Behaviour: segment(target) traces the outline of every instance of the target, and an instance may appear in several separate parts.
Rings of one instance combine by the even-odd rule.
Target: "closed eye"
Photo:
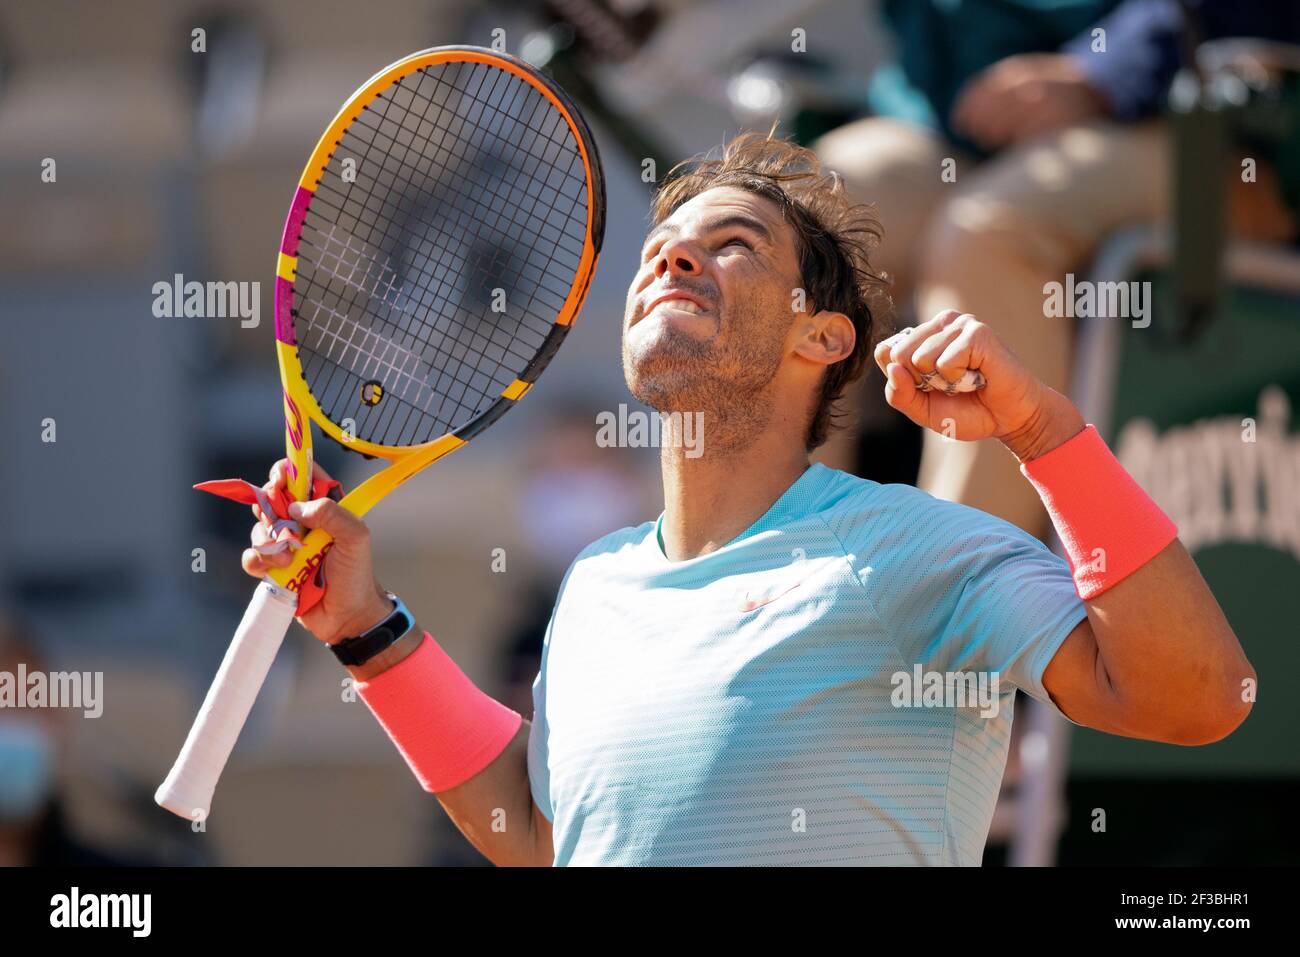
[[[723,247],[739,244],[752,252],[754,248],[753,244],[742,236],[734,236],[729,238],[723,243]]]

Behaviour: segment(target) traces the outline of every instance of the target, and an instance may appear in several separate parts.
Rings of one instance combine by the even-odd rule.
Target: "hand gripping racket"
[[[312,475],[311,422],[353,450],[391,463],[341,500],[359,516],[414,474],[468,442],[525,396],[556,351],[583,303],[601,249],[605,211],[603,176],[595,143],[575,105],[547,78],[517,58],[474,47],[440,47],[414,54],[380,71],[350,98],[322,136],[298,183],[281,240],[275,295],[276,346],[284,395],[289,491],[295,501],[308,498]],[[206,818],[216,784],[298,606],[299,593],[317,574],[332,541],[315,529],[305,536],[291,566],[275,569],[257,589],[174,766],[156,794],[156,803],[184,818]]]

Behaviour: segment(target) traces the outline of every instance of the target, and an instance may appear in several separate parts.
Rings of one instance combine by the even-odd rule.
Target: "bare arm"
[[[526,720],[505,751],[483,771],[458,786],[437,794],[438,800],[465,837],[492,862],[499,866],[549,866],[553,865],[552,826],[532,799],[526,759],[530,723]]]
[[[466,838],[492,862],[502,866],[549,866],[554,862],[550,824],[532,800],[527,764],[527,746],[530,724],[526,720],[502,753],[487,767],[459,785],[435,795]],[[335,542],[324,562],[329,585],[321,602],[299,619],[320,641],[331,644],[374,627],[392,612],[392,604],[373,576],[369,530],[361,519],[329,499],[317,499],[292,510],[304,526],[326,530]],[[357,681],[365,682],[400,664],[420,646],[425,636],[418,629],[362,665],[347,669]],[[268,568],[288,563],[288,552],[265,555],[250,547],[242,556],[245,572],[260,579]],[[252,532],[252,546],[264,545],[271,536],[256,505],[253,512],[259,519]],[[272,469],[267,491],[284,484],[283,460]],[[324,471],[316,464],[315,476],[326,477]]]
[[[1219,605],[1184,547],[1176,539],[1131,574],[1086,602],[1088,618],[1070,634],[1044,672],[1044,686],[1063,712],[1079,723],[1110,733],[1187,745],[1208,744],[1228,736],[1249,714],[1251,699],[1243,692],[1257,678]],[[971,316],[947,309],[909,332],[886,339],[876,348],[875,359],[886,374],[886,401],[921,426],[968,441],[995,436],[1023,462],[1032,461],[1080,434],[1086,423],[1071,401],[1035,379],[988,327]],[[919,391],[916,382],[935,371],[954,383],[965,369],[980,370],[988,384],[982,391],[961,395]]]
[[[527,766],[527,748],[531,722],[525,720],[508,746],[494,761],[473,777],[456,786],[435,794],[449,816],[469,842],[496,866],[553,866],[552,825],[533,801]],[[397,665],[417,649],[424,635],[410,635],[363,665],[347,668],[357,681],[366,681]]]
[[[1058,706],[1074,721],[1104,732],[1182,745],[1209,744],[1227,737],[1247,718],[1253,697],[1244,693],[1257,677],[1218,603],[1185,547],[1176,539],[1120,582],[1085,603],[1089,617],[1070,634],[1044,672],[1044,686]],[[1031,426],[1006,444],[1024,461],[1039,457],[1078,434],[1084,427],[1084,420],[1072,403],[1055,392],[1049,392]]]
[[[1088,618],[1074,630],[1050,662],[1043,676],[1044,686],[1062,711],[1076,722],[1109,733],[1184,745],[1208,744],[1225,738],[1243,722],[1252,707],[1243,692],[1257,678],[1226,618],[1182,543],[1174,541],[1144,566],[1087,604]]]

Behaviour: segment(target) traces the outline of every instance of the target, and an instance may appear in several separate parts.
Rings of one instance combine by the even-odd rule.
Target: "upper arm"
[[[1128,734],[1116,713],[1116,701],[1089,619],[1084,618],[1069,634],[1049,662],[1043,673],[1042,684],[1055,706],[1073,722],[1100,731],[1115,734]]]
[[[1075,722],[1113,734],[1183,745],[1208,744],[1222,739],[1240,725],[1250,709],[1242,693],[1242,681],[1254,680],[1254,672],[1229,624],[1185,548],[1176,540],[1136,571],[1088,603],[1090,617],[1072,632],[1045,669],[1042,683],[1058,707]]]

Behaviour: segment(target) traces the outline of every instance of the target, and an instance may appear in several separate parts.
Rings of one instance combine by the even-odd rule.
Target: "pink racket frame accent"
[[[286,219],[280,250],[283,255],[296,258],[303,224],[313,192],[300,186],[296,191]],[[292,319],[292,282],[282,276],[277,276],[275,284],[275,327],[277,340],[289,345],[296,345]]]

